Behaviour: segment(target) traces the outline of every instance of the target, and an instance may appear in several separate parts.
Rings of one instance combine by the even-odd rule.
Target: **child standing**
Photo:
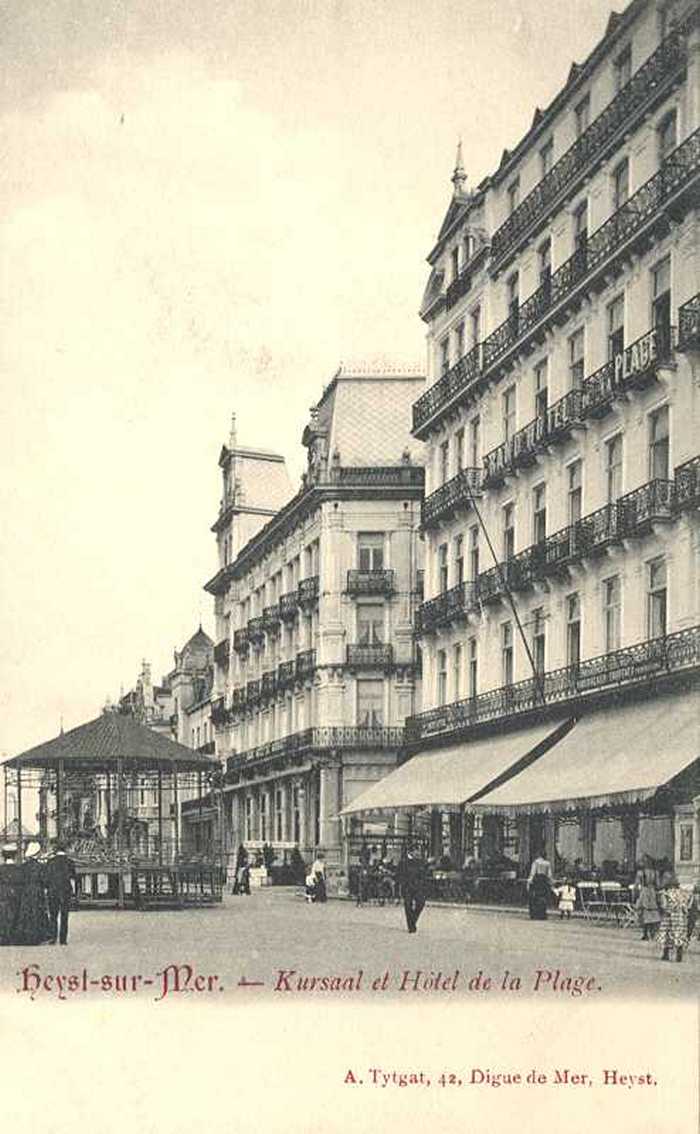
[[[567,879],[566,881],[557,891],[559,898],[558,908],[560,913],[560,919],[570,919],[575,904],[576,896],[576,888],[571,879]]]
[[[683,953],[688,943],[688,918],[689,908],[692,901],[692,894],[686,892],[681,889],[677,880],[672,874],[667,874],[660,895],[660,902],[662,913],[660,929],[660,937],[663,950],[661,960],[670,960],[670,949],[675,946],[676,961],[681,962],[683,958]]]

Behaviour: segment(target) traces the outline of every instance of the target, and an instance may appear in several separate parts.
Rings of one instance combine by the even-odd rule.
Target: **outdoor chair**
[[[576,884],[582,912],[585,919],[594,922],[605,920],[605,900],[602,895],[599,883],[592,881],[582,881]]]
[[[636,911],[632,901],[630,889],[615,881],[605,881],[600,884],[601,897],[604,903],[605,917],[609,920],[614,920],[617,926],[625,928],[632,924],[636,921]]]

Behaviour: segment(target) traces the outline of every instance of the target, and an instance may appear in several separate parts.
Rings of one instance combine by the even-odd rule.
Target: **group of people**
[[[658,940],[662,948],[661,960],[670,961],[672,952],[679,963],[682,959],[696,925],[700,911],[700,880],[696,883],[692,892],[681,888],[675,875],[666,862],[656,865],[650,855],[645,855],[635,881],[637,892],[637,909],[642,932],[642,940]]]
[[[66,945],[68,940],[69,915],[73,901],[77,897],[75,865],[68,855],[64,844],[57,841],[50,856],[44,860],[37,857],[28,858],[21,864],[12,861],[12,856],[4,854],[4,863],[0,871],[0,943],[5,944],[38,945],[43,943]]]

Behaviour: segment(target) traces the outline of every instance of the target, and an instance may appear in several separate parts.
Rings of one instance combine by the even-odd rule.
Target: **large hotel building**
[[[535,110],[529,131],[492,174],[470,189],[459,150],[452,199],[429,259],[430,273],[420,312],[428,330],[428,387],[413,406],[413,435],[425,444],[426,488],[422,519],[425,548],[425,600],[418,611],[416,633],[423,649],[423,710],[408,721],[407,738],[412,759],[356,804],[364,813],[431,809],[433,851],[486,858],[502,855],[526,866],[536,849],[545,849],[553,862],[632,863],[645,852],[675,857],[678,870],[689,878],[700,866],[697,765],[697,700],[693,682],[700,659],[699,403],[700,397],[700,30],[697,5],[633,0],[622,15],[612,15],[604,37],[582,64],[573,64],[566,83],[547,108]]]
[[[240,842],[253,851],[269,846],[280,864],[296,850],[308,863],[319,848],[325,852],[331,877],[342,889],[353,822],[342,823],[340,810],[396,765],[402,745],[404,720],[418,710],[419,660],[414,645],[413,628],[421,581],[420,511],[424,485],[423,446],[409,435],[411,406],[425,385],[423,374],[343,367],[327,385],[302,435],[308,462],[300,490],[293,495],[281,456],[239,447],[234,436],[222,452],[223,498],[215,529],[221,567],[205,587],[216,599],[215,691],[211,709],[217,753],[224,764],[223,825],[231,858]],[[192,803],[190,819],[200,808]]]

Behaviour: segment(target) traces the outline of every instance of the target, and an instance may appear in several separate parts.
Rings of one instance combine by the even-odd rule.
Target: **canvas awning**
[[[639,803],[653,796],[660,787],[668,784],[698,761],[700,754],[700,718],[697,699],[685,692],[594,712],[579,719],[569,733],[539,759],[502,785],[481,794],[472,806],[474,811],[521,815],[542,812],[559,813]]]
[[[418,754],[372,786],[344,809],[342,815],[433,806],[449,807],[463,804],[476,794],[516,771],[545,751],[571,726],[571,720],[557,721],[454,745],[433,752]]]

